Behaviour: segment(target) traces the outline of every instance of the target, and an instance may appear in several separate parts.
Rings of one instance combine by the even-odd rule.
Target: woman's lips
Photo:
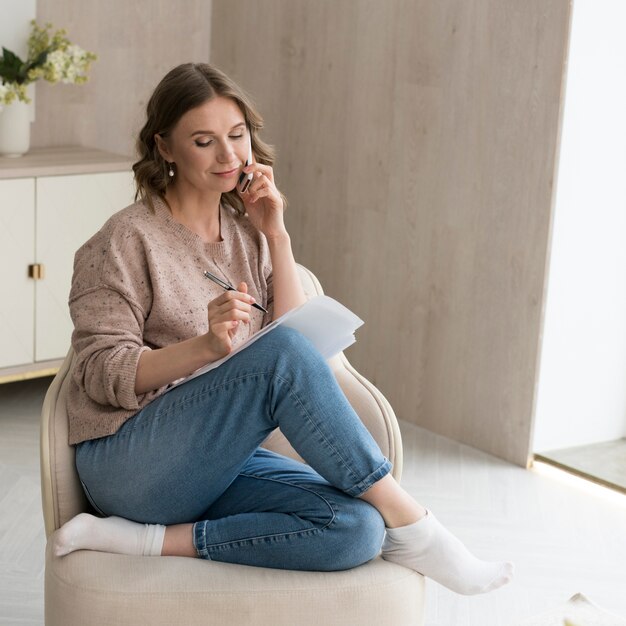
[[[228,171],[222,172],[215,172],[212,174],[222,177],[229,177],[234,175],[238,173],[239,169],[240,168],[235,168],[233,169]]]

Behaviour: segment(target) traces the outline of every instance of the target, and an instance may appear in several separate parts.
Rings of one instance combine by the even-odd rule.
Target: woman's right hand
[[[199,367],[228,355],[232,350],[232,339],[240,323],[249,323],[251,304],[254,300],[247,292],[247,284],[243,282],[238,285],[238,291],[227,291],[208,303],[208,313],[209,329],[207,333],[161,348],[141,352],[137,366],[135,381],[135,394],[139,395],[159,388],[189,375]]]
[[[208,317],[209,329],[205,336],[209,343],[210,348],[217,358],[221,358],[232,352],[232,339],[237,330],[240,323],[249,324],[251,305],[256,300],[247,293],[247,285],[244,281],[238,285],[238,291],[227,291],[208,303]]]

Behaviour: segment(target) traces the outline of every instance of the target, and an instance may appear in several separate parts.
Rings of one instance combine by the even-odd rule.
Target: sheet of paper
[[[329,359],[356,341],[354,333],[364,322],[350,310],[335,300],[327,296],[316,296],[300,307],[288,313],[277,321],[288,327],[296,329],[307,337],[324,357]]]
[[[324,358],[328,359],[350,346],[356,341],[354,333],[364,322],[350,310],[329,296],[321,295],[313,297],[299,307],[295,308],[272,322],[241,344],[225,357],[201,367],[188,377],[176,382],[171,385],[170,389],[186,382],[219,366],[246,348],[279,325],[283,325],[299,331],[309,339]]]

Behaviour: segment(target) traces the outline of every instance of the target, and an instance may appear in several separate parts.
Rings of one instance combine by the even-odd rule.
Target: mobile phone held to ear
[[[240,193],[245,193],[253,179],[253,173],[246,173],[242,171],[238,180],[237,188]],[[249,150],[248,157],[245,163],[245,167],[249,166],[252,162],[252,154],[251,141],[249,144]]]

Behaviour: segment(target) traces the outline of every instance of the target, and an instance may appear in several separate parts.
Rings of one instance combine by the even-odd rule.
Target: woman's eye
[[[213,140],[209,140],[206,142],[201,142],[196,140],[195,143],[198,147],[207,147],[213,143]],[[228,136],[232,139],[240,139],[245,135],[241,134],[240,135],[236,135]]]

